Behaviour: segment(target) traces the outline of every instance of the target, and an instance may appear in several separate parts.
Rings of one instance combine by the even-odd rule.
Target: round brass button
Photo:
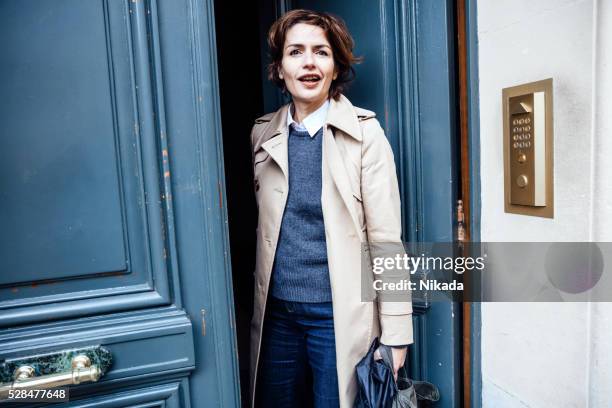
[[[524,163],[526,160],[527,159],[526,154],[522,153],[520,153],[519,155],[518,153],[517,159],[519,163]]]
[[[519,187],[522,188],[526,187],[528,184],[528,179],[526,175],[521,175],[517,177],[516,182]]]

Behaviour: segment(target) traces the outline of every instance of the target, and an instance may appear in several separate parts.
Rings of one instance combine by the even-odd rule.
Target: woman
[[[251,404],[274,408],[299,406],[303,399],[304,374],[312,370],[313,386],[312,392],[315,407],[352,406],[356,393],[355,366],[366,353],[374,337],[380,337],[381,343],[392,346],[396,373],[405,360],[407,344],[412,343],[412,308],[410,302],[367,302],[361,298],[361,249],[364,242],[400,242],[401,228],[399,191],[391,148],[373,112],[355,107],[341,94],[354,75],[352,64],[359,61],[353,54],[353,40],[342,20],[329,14],[303,10],[292,10],[273,23],[268,36],[271,60],[268,70],[270,79],[291,95],[292,102],[275,112],[257,119],[251,133],[255,189],[259,211],[255,281],[255,300],[251,342]]]

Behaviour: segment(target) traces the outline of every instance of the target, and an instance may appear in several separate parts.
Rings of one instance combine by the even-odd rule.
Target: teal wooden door
[[[331,12],[344,19],[355,40],[357,54],[365,57],[365,61],[356,67],[357,79],[346,94],[355,105],[375,111],[394,150],[402,195],[404,240],[414,242],[452,242],[455,236],[455,204],[459,193],[456,95],[454,48],[455,19],[454,2],[447,0],[362,0],[356,1],[328,0],[290,0],[268,4],[266,25],[287,9],[302,8]],[[459,303],[437,302],[428,304],[414,303],[415,344],[410,348],[409,361],[412,378],[431,381],[439,387],[441,395],[437,407],[460,407],[462,398],[461,341],[462,308]],[[264,88],[266,112],[274,111],[281,101],[277,92],[267,83]]]
[[[15,368],[28,363],[38,378],[71,371],[69,356],[83,352],[104,371],[99,381],[69,387],[71,400],[64,406],[128,407],[161,406],[177,407],[238,406],[238,390],[233,309],[225,225],[223,160],[221,154],[212,3],[198,0],[0,0],[0,16],[0,238],[0,383],[11,384]]]

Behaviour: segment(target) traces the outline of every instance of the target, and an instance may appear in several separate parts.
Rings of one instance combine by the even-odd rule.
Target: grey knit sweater
[[[325,231],[321,204],[322,174],[322,128],[312,137],[305,131],[296,130],[291,125],[288,140],[289,189],[285,211],[283,216],[273,269],[271,290],[272,296],[285,300],[301,302],[328,302],[332,300],[327,257]]]

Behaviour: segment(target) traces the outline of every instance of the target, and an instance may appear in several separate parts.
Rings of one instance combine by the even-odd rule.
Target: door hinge
[[[463,200],[457,200],[456,212],[457,214],[457,241],[461,243],[465,241],[465,236],[466,232],[465,225],[465,216],[463,206]]]

